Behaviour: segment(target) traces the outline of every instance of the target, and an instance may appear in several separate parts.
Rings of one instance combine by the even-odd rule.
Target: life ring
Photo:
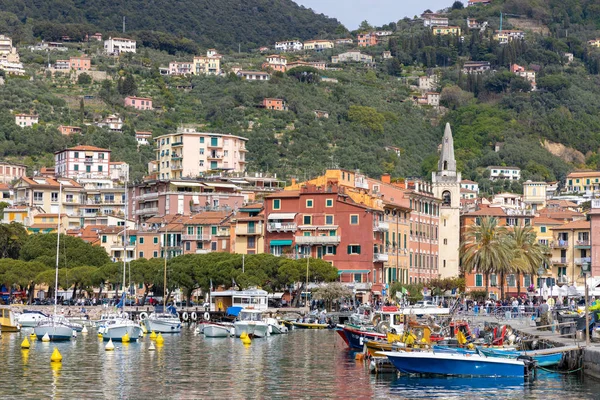
[[[148,314],[145,312],[141,312],[139,316],[140,320],[144,320],[148,318]]]
[[[193,321],[197,321],[197,316],[196,312],[192,312],[191,315],[192,322]]]
[[[204,320],[209,321],[210,321],[210,316],[209,312],[205,312],[204,315]]]
[[[182,314],[182,318],[184,322],[187,322],[189,318],[188,312],[184,311]]]

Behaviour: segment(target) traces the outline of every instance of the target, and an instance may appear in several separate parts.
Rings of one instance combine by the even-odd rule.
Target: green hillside
[[[45,1],[29,0],[0,0],[0,30],[6,30],[19,39],[28,38],[30,34],[49,40],[58,40],[66,34],[75,40],[83,38],[87,32],[98,32],[118,34],[122,32],[123,17],[126,17],[126,32],[155,46],[168,47],[179,50],[194,50],[194,42],[205,47],[225,47],[237,50],[240,43],[243,49],[251,49],[289,38],[311,39],[319,35],[330,33],[341,28],[337,20],[318,15],[290,0],[223,0],[219,1],[201,0],[151,0],[49,0]]]

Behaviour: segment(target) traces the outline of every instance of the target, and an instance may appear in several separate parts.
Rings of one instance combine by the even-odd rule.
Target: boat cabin
[[[449,308],[422,308],[416,307],[400,308],[393,306],[382,307],[382,310],[375,312],[375,316],[373,318],[373,325],[385,324],[389,327],[390,331],[393,329],[395,333],[399,333],[404,332],[404,328],[417,318],[420,318],[425,316],[429,317],[442,316],[448,316],[450,312]]]
[[[258,310],[251,310],[246,309],[241,311],[238,317],[239,320],[244,321],[262,321],[263,317],[262,316],[262,312]]]
[[[235,290],[219,291],[211,291],[210,296],[210,311],[226,311],[229,306],[241,307],[244,309],[252,309],[262,311],[268,310],[268,294],[265,290],[257,289],[250,289],[239,291]]]

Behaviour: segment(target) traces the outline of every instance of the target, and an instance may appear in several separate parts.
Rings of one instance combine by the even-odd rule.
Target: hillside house
[[[506,179],[507,180],[520,180],[520,176],[521,170],[517,167],[495,166],[488,166],[487,168],[490,172],[490,180]]]
[[[275,45],[275,50],[283,52],[290,52],[301,51],[303,48],[303,43],[298,40],[287,40],[289,41],[276,42]]]
[[[275,55],[271,55],[266,57],[266,62],[262,66],[263,69],[270,69],[274,71],[285,72],[287,69],[287,59],[285,56]]]
[[[352,62],[373,63],[373,57],[369,55],[362,53],[358,51],[349,51],[332,57],[331,61],[335,64],[339,63]]]
[[[321,70],[325,70],[326,68],[326,63],[324,62],[311,62],[295,61],[297,62],[292,62],[287,64],[287,69],[288,71],[294,68],[299,67],[304,67],[302,66],[310,67]]]
[[[321,51],[334,48],[334,42],[329,40],[310,40],[305,42],[304,43],[304,50],[313,50],[318,52]]]
[[[85,39],[87,41],[93,40],[96,41],[102,41],[102,34],[97,32],[97,33],[90,35],[86,34]]]
[[[492,0],[468,0],[468,6],[487,5],[491,4]]]
[[[442,36],[449,35],[453,35],[460,36],[461,34],[461,28],[457,26],[432,26],[432,31],[434,35]]]
[[[150,98],[143,97],[127,96],[124,100],[124,107],[132,107],[138,110],[153,110],[152,103],[152,99]]]
[[[527,70],[523,67],[516,64],[511,64],[510,69],[511,72],[517,75],[522,77],[526,80],[531,83],[533,91],[537,88],[536,85],[536,72],[532,70]]]
[[[103,119],[98,125],[100,127],[106,127],[112,131],[114,131],[118,132],[122,131],[123,122],[121,118],[117,115],[116,114],[112,114]]]
[[[587,41],[588,45],[595,47],[600,47],[600,38],[595,39]]]
[[[34,114],[16,114],[15,117],[15,122],[18,126],[23,127],[30,127],[34,125],[39,123],[39,116]]]
[[[249,71],[239,70],[236,75],[244,80],[253,81],[266,81],[270,80],[270,74],[265,72],[259,71]]]
[[[424,91],[433,91],[437,89],[438,85],[438,76],[436,75],[432,75],[430,76],[420,76],[418,80],[418,86],[419,90]]]
[[[525,40],[525,32],[518,30],[503,30],[501,31],[496,31],[494,35],[494,39],[498,41],[501,44],[506,44],[514,40]]]
[[[375,46],[379,44],[379,41],[377,36],[373,33],[361,33],[357,35],[357,40],[359,48],[360,47],[366,47]]]
[[[264,98],[260,106],[270,110],[285,111],[289,110],[286,104],[286,103],[283,99],[275,98]]]
[[[490,62],[486,61],[469,61],[464,63],[462,71],[466,74],[481,74],[491,70],[491,66]]]
[[[73,134],[81,134],[82,132],[82,128],[77,126],[70,126],[60,125],[58,128],[59,132],[63,135],[68,135],[66,136]]]
[[[191,74],[193,70],[193,63],[184,61],[185,62],[170,62],[169,65],[167,74],[170,75],[176,76],[185,75]]]
[[[136,141],[138,142],[138,145],[150,145],[150,143],[152,139],[152,132],[146,131],[136,131],[135,134]]]
[[[475,29],[484,30],[488,27],[488,22],[486,21],[481,22],[474,19],[467,18],[467,25],[468,29]]]
[[[440,16],[436,14],[422,14],[423,22],[424,27],[431,27],[436,26],[445,27],[449,26],[449,19],[446,17]]]
[[[382,59],[390,59],[392,58],[391,51],[384,51],[382,54]]]
[[[124,52],[136,53],[136,41],[131,39],[125,38],[115,38],[109,37],[109,39],[104,42],[105,53],[109,55],[118,55]]]
[[[343,45],[347,44],[352,45],[354,42],[352,38],[343,38],[341,39],[336,39],[335,42],[336,45]]]
[[[70,67],[71,70],[80,71],[89,71],[91,68],[91,59],[88,57],[81,56],[83,57],[70,57],[69,61]]]

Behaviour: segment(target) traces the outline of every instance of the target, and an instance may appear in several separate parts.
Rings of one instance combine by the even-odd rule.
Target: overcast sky
[[[412,17],[420,14],[427,9],[434,11],[452,6],[454,0],[422,0],[418,1],[410,0],[294,0],[295,2],[308,8],[312,8],[315,12],[324,14],[330,17],[336,18],[345,25],[348,29],[353,30],[357,28],[362,21],[366,19],[371,25],[378,26],[391,22],[396,22],[405,17]]]

